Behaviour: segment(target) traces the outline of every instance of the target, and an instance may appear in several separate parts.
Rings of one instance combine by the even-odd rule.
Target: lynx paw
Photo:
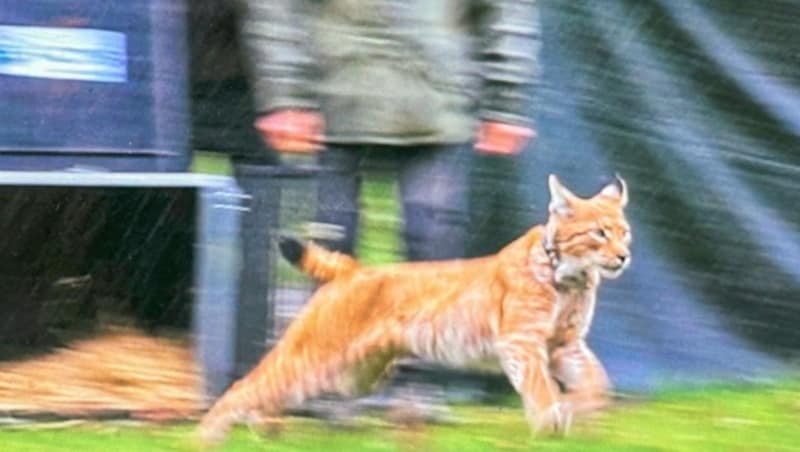
[[[534,418],[534,431],[537,436],[554,436],[559,437],[567,434],[572,422],[572,413],[565,404],[555,403],[541,412],[536,414]]]

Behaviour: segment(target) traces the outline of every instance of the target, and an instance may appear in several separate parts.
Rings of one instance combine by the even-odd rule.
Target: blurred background
[[[232,3],[214,0],[180,1],[0,0],[0,257],[0,411],[10,419],[133,418],[151,420],[188,420],[264,354],[306,299],[313,284],[279,259],[273,237],[280,230],[307,236],[316,208],[317,167],[310,159],[284,159],[266,147],[252,125],[256,118],[253,88],[246,73],[237,12]],[[744,434],[754,443],[742,449],[789,450],[797,443],[787,427],[800,411],[796,379],[800,334],[800,212],[796,206],[800,183],[800,6],[789,0],[755,2],[635,0],[539,2],[541,79],[532,89],[528,113],[538,135],[518,156],[470,156],[468,255],[492,253],[546,217],[548,174],[555,173],[578,194],[590,195],[619,173],[631,189],[628,213],[634,232],[633,264],[622,278],[603,285],[589,342],[605,365],[622,401],[656,400],[607,417],[582,434],[604,447],[638,446],[666,449],[726,448]],[[444,400],[474,403],[463,415],[485,419],[480,436],[469,422],[431,433],[440,441],[419,448],[491,450],[522,446],[487,439],[509,436],[480,409],[487,400],[503,400],[510,387],[499,376],[458,372],[437,383]],[[402,219],[395,176],[378,168],[365,178],[357,252],[364,261],[376,264],[403,260]],[[370,441],[307,427],[299,447],[314,449],[316,439],[330,435],[344,447],[362,447]],[[52,436],[9,436],[20,448],[54,443]],[[696,438],[668,445],[673,433],[695,431]],[[388,451],[407,439],[383,435]],[[132,445],[150,441],[128,432]],[[148,450],[174,447],[171,438]],[[573,447],[591,448],[579,438]]]

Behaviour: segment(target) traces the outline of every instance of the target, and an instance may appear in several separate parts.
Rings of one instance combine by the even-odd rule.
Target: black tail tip
[[[303,256],[305,246],[303,244],[300,240],[294,237],[286,235],[282,235],[278,237],[278,245],[282,255],[292,264],[298,264]]]

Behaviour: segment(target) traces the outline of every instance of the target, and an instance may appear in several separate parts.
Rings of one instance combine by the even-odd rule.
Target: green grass
[[[360,234],[357,247],[357,254],[364,263],[371,264],[378,264],[396,262],[402,259],[403,244],[401,243],[400,232],[401,227],[400,210],[396,185],[391,176],[380,176],[365,177],[363,184],[361,204],[362,208],[361,215]]]
[[[290,419],[281,435],[262,438],[244,428],[237,429],[220,451],[295,451],[299,450],[346,451],[405,451],[409,450],[466,452],[516,450],[559,451],[781,451],[800,450],[800,382],[746,387],[721,387],[689,391],[671,391],[646,402],[627,403],[577,425],[568,439],[537,439],[531,437],[517,402],[497,406],[454,406],[459,423],[454,425],[430,426],[414,431],[390,427],[373,420],[356,429],[336,430],[314,420]],[[192,425],[161,427],[126,427],[103,423],[49,430],[0,429],[0,449],[4,451],[148,451],[191,450]]]
[[[232,175],[233,171],[232,166],[228,158],[224,154],[198,151],[193,154],[192,161],[190,167],[191,172],[221,175]]]

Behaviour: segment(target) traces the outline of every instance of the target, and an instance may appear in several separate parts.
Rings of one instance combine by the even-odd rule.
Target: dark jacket
[[[473,138],[477,118],[527,126],[531,94],[538,77],[539,24],[535,0],[241,0],[242,4],[242,36],[256,95],[256,108],[263,113],[286,107],[320,109],[326,119],[326,138],[332,142],[387,144],[448,143],[467,142]]]

